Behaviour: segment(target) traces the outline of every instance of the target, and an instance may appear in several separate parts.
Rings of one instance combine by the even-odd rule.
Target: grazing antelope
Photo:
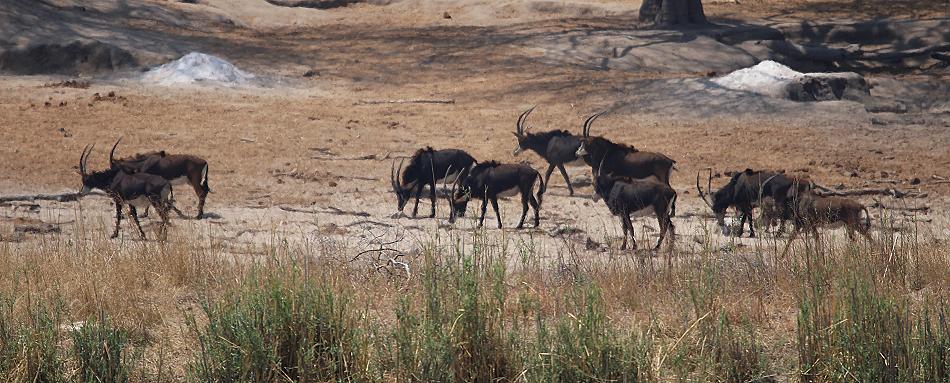
[[[585,122],[583,128],[583,137],[580,145],[576,152],[577,156],[583,158],[593,171],[598,164],[603,163],[603,170],[606,174],[640,179],[655,176],[659,181],[669,185],[671,173],[676,162],[664,154],[659,153],[640,151],[633,146],[614,143],[607,139],[599,136],[590,136],[590,128],[593,121],[604,113],[598,113],[588,118]]]
[[[783,251],[783,257],[787,252],[792,242],[803,229],[811,232],[817,241],[819,237],[818,227],[836,227],[845,226],[849,240],[855,241],[854,233],[858,232],[870,242],[874,242],[870,234],[871,222],[871,215],[865,206],[859,202],[846,198],[834,196],[825,197],[816,195],[809,189],[791,188],[788,193],[794,207],[793,214],[794,229]],[[861,219],[862,211],[866,217]]]
[[[468,201],[472,198],[482,199],[480,220],[477,226],[482,228],[487,208],[487,203],[491,203],[497,218],[498,228],[502,228],[502,222],[498,206],[498,197],[506,197],[520,194],[523,209],[520,221],[517,228],[522,228],[528,211],[529,203],[534,210],[534,226],[539,227],[539,211],[545,189],[545,184],[539,172],[528,165],[520,164],[501,164],[495,161],[490,161],[477,164],[471,170],[466,178],[462,179],[460,188],[456,190],[458,179],[452,186],[453,210],[450,222],[454,222],[456,215],[464,217]],[[536,197],[532,194],[535,182],[539,183]]]
[[[114,200],[116,208],[116,219],[115,230],[110,238],[117,238],[119,230],[123,205],[128,205],[130,215],[142,238],[145,239],[145,234],[140,225],[135,206],[154,206],[162,221],[162,237],[164,237],[166,227],[168,223],[168,212],[170,204],[171,185],[165,178],[147,173],[138,173],[130,174],[117,167],[111,167],[106,170],[88,173],[86,165],[89,156],[95,146],[88,146],[84,149],[80,159],[79,170],[83,184],[80,194],[87,193],[93,189],[101,189]]]
[[[670,242],[675,241],[675,228],[670,217],[675,216],[676,191],[667,184],[654,177],[644,178],[635,178],[614,176],[602,171],[603,159],[594,174],[594,198],[595,202],[602,198],[612,214],[619,217],[622,225],[624,238],[620,249],[624,251],[627,247],[627,240],[628,232],[634,251],[637,247],[633,227],[630,217],[631,214],[642,215],[652,213],[656,216],[660,230],[659,238],[653,250],[658,250],[667,232],[671,237]]]
[[[403,172],[401,161],[397,170],[394,159],[391,172],[391,186],[397,198],[397,208],[400,214],[411,197],[415,197],[412,218],[417,216],[420,197],[425,186],[428,185],[430,189],[431,209],[430,218],[435,217],[436,193],[436,183],[441,180],[445,182],[453,182],[457,179],[466,177],[470,169],[476,162],[472,156],[460,149],[449,149],[435,150],[430,146],[416,151]]]
[[[564,130],[555,130],[539,133],[527,133],[524,124],[534,107],[519,115],[514,134],[518,140],[518,144],[512,154],[516,156],[527,149],[536,153],[549,163],[543,182],[548,186],[551,174],[555,168],[559,170],[566,183],[570,195],[574,194],[573,188],[564,165],[578,162],[582,159],[577,156],[577,151],[581,144],[580,138],[573,135],[569,132]]]
[[[786,175],[782,172],[763,170],[755,171],[750,168],[743,171],[734,173],[727,184],[709,196],[701,189],[699,179],[699,172],[697,172],[696,187],[700,197],[714,213],[723,235],[730,235],[729,227],[725,223],[726,210],[730,207],[735,207],[741,215],[738,236],[742,236],[744,224],[748,222],[750,237],[755,237],[753,217],[753,209],[761,204],[762,200],[766,198],[772,198],[781,220],[781,232],[784,228],[784,221],[791,218],[791,207],[788,202],[787,197],[789,189],[795,184],[803,187],[811,184],[807,179],[794,177]],[[711,190],[712,171],[710,170],[707,186],[707,193]]]
[[[120,137],[113,146],[110,155],[110,165],[114,168],[119,168],[128,173],[146,173],[159,176],[169,181],[171,185],[188,184],[192,186],[198,198],[198,202],[196,219],[202,218],[206,198],[210,191],[208,184],[208,162],[198,156],[178,154],[168,154],[164,151],[149,152],[118,160],[114,158],[116,148],[122,138]],[[172,204],[171,208],[180,216],[185,216],[182,212]]]

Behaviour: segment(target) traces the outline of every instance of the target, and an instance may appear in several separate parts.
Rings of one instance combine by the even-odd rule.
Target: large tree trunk
[[[707,20],[704,13],[701,0],[643,0],[639,12],[641,21],[651,21],[658,26],[670,26],[696,24],[706,24]]]

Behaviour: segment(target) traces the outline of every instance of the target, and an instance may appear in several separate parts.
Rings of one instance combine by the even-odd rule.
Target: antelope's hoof
[[[522,224],[521,224],[517,226],[516,229],[523,229],[524,225]]]
[[[117,233],[112,235],[111,234],[110,239],[114,239],[118,237],[118,234]]]

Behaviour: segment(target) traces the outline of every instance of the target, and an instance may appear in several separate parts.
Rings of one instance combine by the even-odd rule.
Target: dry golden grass
[[[199,352],[195,330],[208,323],[202,305],[226,302],[231,293],[272,280],[314,282],[349,300],[348,309],[359,315],[358,323],[375,345],[367,355],[381,369],[376,378],[393,381],[399,375],[386,351],[404,298],[410,312],[423,315],[434,284],[442,285],[437,298],[447,308],[458,307],[465,274],[463,263],[470,262],[483,306],[496,308],[501,329],[525,328],[521,335],[538,333],[531,323],[537,319],[554,323],[583,315],[585,309],[569,298],[576,289],[597,288],[610,328],[622,333],[649,334],[649,376],[664,380],[679,376],[693,379],[728,378],[709,352],[728,348],[724,341],[748,331],[753,337],[743,343],[757,346],[765,367],[762,373],[783,380],[796,380],[799,367],[796,316],[813,288],[822,288],[830,299],[829,316],[844,309],[840,301],[849,294],[849,280],[869,284],[875,296],[887,297],[906,311],[905,321],[916,321],[926,308],[931,315],[945,309],[950,292],[950,257],[946,243],[928,234],[912,235],[883,232],[879,244],[839,244],[826,238],[826,248],[815,250],[813,241],[797,247],[787,259],[774,259],[773,253],[784,241],[762,240],[755,247],[725,251],[709,247],[698,253],[674,253],[644,260],[626,253],[596,260],[580,256],[568,246],[543,253],[519,239],[478,233],[430,239],[414,244],[408,260],[412,276],[407,280],[403,270],[392,266],[377,269],[371,253],[351,261],[356,252],[326,238],[286,238],[274,233],[273,242],[248,248],[245,256],[226,255],[219,244],[202,234],[179,235],[164,243],[112,241],[95,232],[80,229],[68,236],[49,236],[28,244],[4,244],[0,249],[0,289],[13,303],[15,316],[24,317],[41,302],[61,302],[64,306],[61,327],[104,313],[120,328],[128,330],[146,351],[135,367],[135,380],[187,379],[187,366]],[[732,323],[731,337],[718,338],[722,323]],[[454,317],[465,313],[447,309]],[[371,375],[350,377],[364,381]],[[491,303],[499,293],[501,303]]]

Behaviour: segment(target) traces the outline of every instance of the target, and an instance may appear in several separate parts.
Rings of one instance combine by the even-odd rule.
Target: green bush
[[[274,277],[269,277],[259,284],[249,280],[245,288],[216,303],[203,305],[209,323],[201,329],[192,321],[198,335],[200,351],[189,367],[194,380],[205,381],[231,382],[236,381],[273,381],[280,380],[307,381],[350,380],[363,376],[368,352],[347,299],[341,298],[329,288],[310,281],[293,282]]]

